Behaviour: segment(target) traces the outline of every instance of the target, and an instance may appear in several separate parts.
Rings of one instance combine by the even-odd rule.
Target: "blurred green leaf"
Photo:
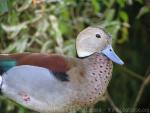
[[[122,34],[120,38],[120,40],[119,38],[117,42],[120,44],[121,44],[127,41],[128,39],[128,28],[127,27],[123,27],[121,30]]]
[[[113,20],[115,12],[115,10],[113,9],[108,10],[105,14],[105,18],[107,22],[108,20],[108,22]]]
[[[144,4],[144,0],[135,0],[137,1],[141,4]]]
[[[117,0],[118,3],[121,8],[123,8],[125,6],[126,2],[126,0]]]
[[[10,35],[9,39],[11,39],[16,38],[18,34],[19,34],[22,29],[26,29],[27,28],[26,24],[28,23],[21,23],[21,24],[13,26],[8,26],[3,24],[1,25],[4,31]]]
[[[94,9],[95,13],[99,13],[100,9],[100,7],[99,0],[93,0],[91,1]]]
[[[123,11],[120,11],[119,13],[120,17],[124,22],[128,22],[128,17],[127,12]]]
[[[2,13],[2,14],[9,11],[8,10],[7,0],[0,0],[0,13]]]
[[[144,15],[148,13],[150,13],[150,8],[146,6],[145,6],[141,8],[137,16],[137,18],[139,18]]]

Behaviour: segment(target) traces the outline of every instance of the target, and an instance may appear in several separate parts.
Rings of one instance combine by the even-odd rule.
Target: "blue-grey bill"
[[[116,54],[113,49],[111,45],[108,45],[103,51],[102,49],[102,53],[105,55],[114,62],[118,64],[123,65],[124,63]]]

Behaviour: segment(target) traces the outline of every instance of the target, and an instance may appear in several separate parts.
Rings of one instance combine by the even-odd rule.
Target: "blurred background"
[[[76,56],[75,45],[75,41],[77,34],[87,26],[99,26],[105,28],[108,33],[112,35],[113,41],[113,45],[117,54],[124,60],[125,64],[124,66],[119,66],[114,63],[114,68],[112,80],[109,85],[108,90],[102,101],[98,103],[94,106],[90,108],[79,111],[77,112],[82,113],[94,112],[97,113],[108,113],[112,112],[117,113],[144,113],[150,113],[150,0],[49,0],[38,3],[34,0],[0,0],[0,53],[15,53],[30,52],[53,53],[64,54],[70,56]],[[9,100],[2,96],[0,96],[0,113],[36,113]]]

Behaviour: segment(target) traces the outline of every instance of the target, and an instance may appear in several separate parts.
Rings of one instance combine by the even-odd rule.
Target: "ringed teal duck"
[[[0,55],[0,85],[2,94],[8,98],[28,108],[38,112],[45,113],[55,113],[60,112],[64,113],[75,110],[79,110],[81,108],[90,106],[101,100],[102,97],[106,90],[112,75],[112,67],[113,69],[112,61],[118,64],[123,65],[123,61],[117,56],[113,50],[111,45],[112,41],[111,37],[103,29],[96,27],[88,27],[78,34],[76,41],[76,47],[79,58],[74,58],[61,55],[53,54],[32,53],[12,54],[4,55]]]

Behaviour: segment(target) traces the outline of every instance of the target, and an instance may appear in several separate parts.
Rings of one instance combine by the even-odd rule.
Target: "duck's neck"
[[[113,69],[112,61],[108,59],[105,55],[98,53],[94,53],[94,54],[88,57],[83,60],[86,72],[84,73],[86,73],[86,77],[88,81],[87,83],[88,91],[87,89],[87,94],[95,96],[93,97],[90,97],[94,99],[94,97],[96,98],[95,99],[101,96],[105,93],[107,87],[112,75],[112,67]]]

